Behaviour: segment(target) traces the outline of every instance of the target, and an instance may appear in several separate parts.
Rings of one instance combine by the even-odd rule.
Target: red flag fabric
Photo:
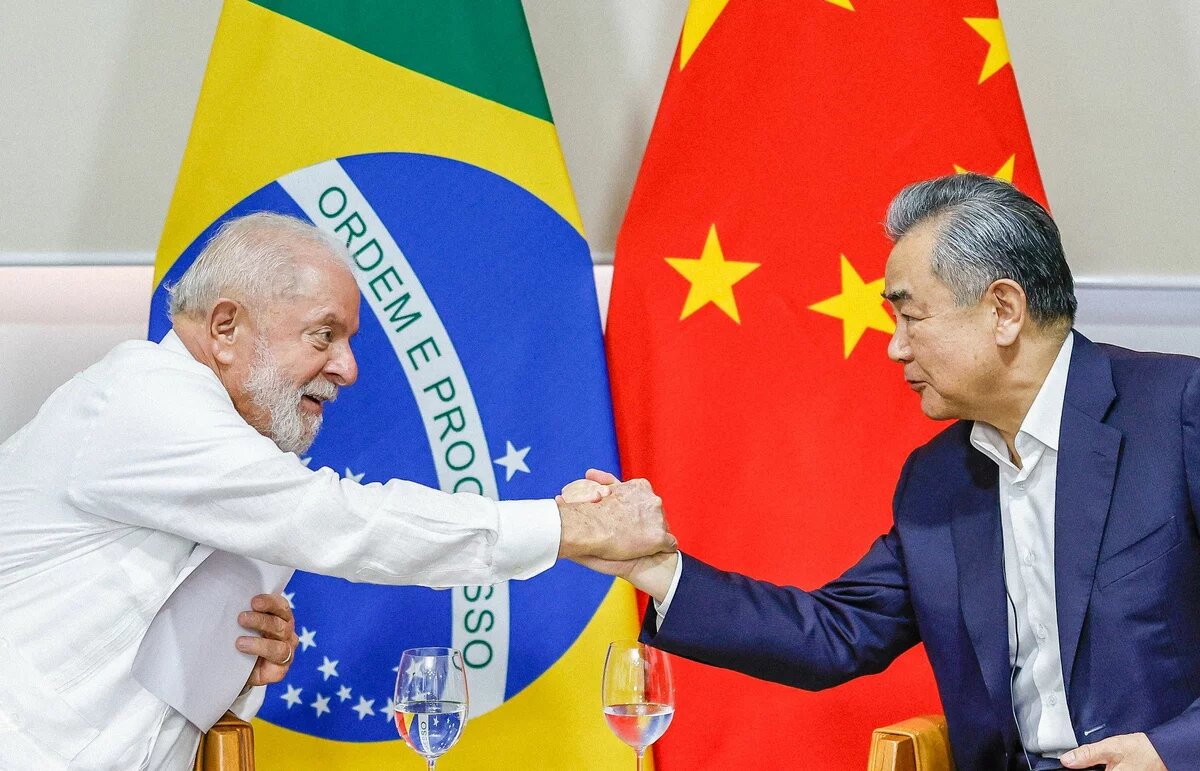
[[[885,350],[894,323],[879,295],[889,244],[880,225],[889,199],[907,182],[967,170],[1004,177],[1045,202],[995,0],[693,0],[618,243],[608,323],[608,352],[624,474],[648,477],[662,496],[683,550],[715,565],[779,583],[814,588],[842,573],[889,527],[891,494],[905,455],[943,427],[926,419]],[[814,695],[677,659],[677,712],[655,755],[661,769],[849,769],[865,767],[871,728],[941,707],[921,648],[903,655],[887,672]]]

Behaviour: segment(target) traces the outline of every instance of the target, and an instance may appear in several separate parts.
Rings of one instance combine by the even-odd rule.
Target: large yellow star
[[[1015,167],[1015,153],[994,173],[989,175],[1007,182],[1012,183]],[[956,173],[961,174],[968,173],[969,170],[956,164],[954,166]]]
[[[718,307],[740,325],[740,319],[733,290],[735,284],[759,267],[760,263],[729,261],[725,260],[718,238],[715,225],[711,225],[700,259],[664,258],[667,263],[692,283],[680,317],[681,321],[710,302]]]
[[[884,278],[868,283],[864,282],[858,273],[845,256],[840,255],[842,293],[810,306],[810,310],[841,319],[843,323],[844,357],[848,358],[865,331],[869,328],[892,334],[895,328],[894,321],[885,309],[881,295],[884,284]]]
[[[1002,24],[1000,18],[964,18],[964,21],[989,43],[989,49],[978,82],[980,85],[1005,66],[1009,64],[1011,60]]]

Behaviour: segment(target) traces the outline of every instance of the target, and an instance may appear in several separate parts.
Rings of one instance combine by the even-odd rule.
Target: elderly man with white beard
[[[358,329],[359,294],[344,247],[316,228],[293,218],[262,212],[225,223],[171,292],[172,331],[161,342],[127,341],[54,392],[33,420],[0,446],[0,768],[77,769],[128,768],[186,769],[193,761],[200,733],[184,717],[148,691],[130,674],[139,643],[197,545],[312,572],[375,583],[441,586],[488,584],[536,575],[561,558],[624,560],[675,549],[658,499],[643,480],[620,486],[598,504],[493,500],[466,493],[450,494],[401,480],[365,485],[306,467],[299,458],[317,436],[324,405],[358,377],[350,340]],[[259,657],[248,686],[282,680],[298,642],[288,604],[279,596],[258,595],[238,620],[249,632],[236,647]]]

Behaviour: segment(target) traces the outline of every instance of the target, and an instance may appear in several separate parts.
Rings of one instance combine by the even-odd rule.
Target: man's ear
[[[995,327],[994,332],[997,345],[1006,347],[1015,343],[1028,318],[1027,298],[1022,287],[1010,279],[998,279],[988,287],[985,296],[992,306],[995,314]]]
[[[243,337],[249,334],[247,313],[244,307],[237,301],[225,298],[220,298],[209,313],[207,330],[213,358],[221,364],[227,366],[231,365],[235,359],[235,347]]]

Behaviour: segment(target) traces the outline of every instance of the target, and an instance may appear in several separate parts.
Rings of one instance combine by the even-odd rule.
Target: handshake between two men
[[[589,469],[585,478],[568,484],[556,499],[562,524],[558,557],[571,559],[600,572],[624,578],[661,602],[675,572],[677,540],[669,531],[661,500],[646,480],[637,478],[623,483],[608,472]],[[250,609],[240,614],[238,623],[253,634],[238,638],[237,646],[240,651],[259,657],[246,686],[266,685],[282,681],[287,674],[298,639],[295,630],[295,618],[286,600],[280,595],[263,594],[252,598]]]
[[[646,561],[660,561],[677,551],[677,541],[670,532],[663,510],[662,502],[645,479],[638,479],[622,482],[607,472],[590,469],[585,478],[568,484],[557,498],[562,525],[559,556],[572,559],[593,569],[613,575],[625,576]]]
[[[677,542],[666,521],[661,500],[646,480],[638,479],[622,482],[609,472],[589,468],[584,478],[567,484],[557,498],[563,522],[560,556],[570,558],[596,571],[623,578],[659,602],[663,601],[674,579],[678,563]]]

